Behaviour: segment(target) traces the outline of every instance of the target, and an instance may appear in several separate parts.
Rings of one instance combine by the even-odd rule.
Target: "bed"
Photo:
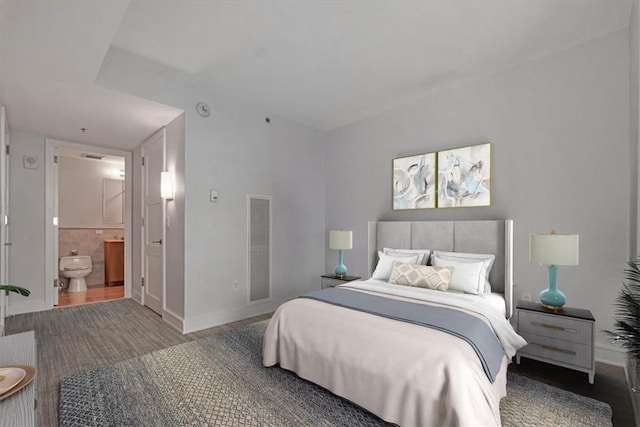
[[[506,395],[506,371],[512,357],[526,342],[515,333],[508,320],[512,313],[512,220],[507,220],[482,221],[369,222],[369,276],[377,279],[350,282],[337,288],[320,291],[290,301],[280,306],[270,321],[265,334],[263,346],[263,364],[268,367],[276,364],[357,404],[389,422],[405,426],[458,425],[500,425],[499,401]],[[393,284],[379,277],[383,262],[392,259],[393,275],[403,268],[417,268],[419,257],[386,253],[392,249],[410,251],[426,250],[464,255],[489,254],[495,256],[487,276],[491,289],[478,289],[478,295],[451,289],[445,291]],[[439,270],[460,276],[468,265],[439,267]],[[471,339],[457,329],[472,326]],[[435,315],[445,326],[430,324]],[[431,253],[427,257],[435,262],[441,261]],[[423,318],[431,327],[423,327]],[[409,316],[399,322],[398,316]]]

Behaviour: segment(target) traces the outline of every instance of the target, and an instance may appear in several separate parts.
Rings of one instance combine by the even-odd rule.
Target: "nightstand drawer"
[[[321,288],[324,289],[331,287],[333,287],[347,283],[351,281],[358,280],[362,278],[359,276],[350,276],[348,275],[343,277],[339,277],[334,275],[322,275],[321,278]]]
[[[593,367],[592,352],[592,347],[588,345],[551,338],[528,333],[520,332],[520,335],[527,341],[528,345],[518,351],[522,356],[533,355],[589,369]]]
[[[329,287],[333,287],[344,284],[349,282],[344,280],[336,279],[324,278],[323,276],[322,281],[322,287],[325,288]]]
[[[593,332],[593,322],[579,320],[571,318],[536,313],[524,310],[520,310],[518,316],[518,331],[523,337],[525,333],[582,344],[591,345]]]

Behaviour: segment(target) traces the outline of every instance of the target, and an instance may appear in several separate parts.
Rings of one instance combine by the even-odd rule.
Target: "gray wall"
[[[568,306],[590,308],[597,320],[597,330],[613,327],[613,301],[620,287],[623,266],[629,255],[630,203],[629,82],[629,32],[623,31],[487,76],[440,89],[405,106],[330,133],[327,154],[326,230],[340,227],[354,230],[354,249],[345,253],[345,261],[351,273],[367,276],[367,220],[440,220],[512,218],[515,225],[515,264],[516,298],[526,291],[536,296],[548,283],[546,269],[528,262],[528,233],[556,229],[561,233],[580,233],[580,266],[559,268],[558,286],[567,294]],[[486,142],[492,141],[492,206],[487,208],[467,208],[413,211],[391,211],[391,161],[397,157]],[[336,261],[336,252],[327,250],[326,271],[332,271]],[[599,345],[607,347],[606,339],[598,336]]]
[[[320,287],[319,276],[324,272],[325,174],[325,134],[295,122],[271,114],[271,124],[265,123],[266,109],[204,92],[205,84],[130,53],[111,48],[97,77],[98,84],[185,109],[184,169],[176,168],[176,181],[184,184],[184,240],[185,244],[184,259],[184,309],[185,331],[196,330],[271,310],[282,300]],[[247,304],[247,194],[271,196],[273,200],[272,302],[263,304]],[[210,117],[202,118],[196,114],[195,105],[203,100],[213,109]],[[219,191],[220,200],[214,204],[208,200],[211,188]],[[238,281],[239,291],[233,291],[233,281]],[[138,266],[134,264],[134,274],[139,274]]]
[[[45,274],[45,225],[44,221],[45,213],[45,148],[43,136],[19,131],[12,130],[11,137],[10,176],[10,208],[9,212],[10,222],[10,233],[12,244],[9,250],[9,283],[25,287],[31,291],[31,295],[27,298],[10,294],[10,312],[22,312],[21,307],[29,307],[29,311],[44,310],[46,306],[44,282]],[[23,168],[23,155],[38,156],[39,166],[37,170]]]
[[[166,239],[166,299],[165,304],[167,310],[181,318],[184,318],[185,282],[184,270],[185,262],[185,187],[184,183],[185,163],[184,157],[185,153],[185,126],[184,113],[166,126],[166,169],[175,173],[175,200],[167,202],[166,207],[167,222]]]
[[[319,287],[324,263],[324,155],[323,134],[298,123],[272,115],[269,125],[265,120],[266,113],[261,108],[224,102],[215,96],[207,96],[197,86],[186,94],[186,131],[185,154],[186,164],[185,239],[188,243],[185,248],[185,308],[187,329],[197,328],[250,313],[257,308],[247,302],[248,269],[247,195],[272,196],[273,202],[272,297],[276,299],[293,296]],[[196,102],[205,100],[211,104],[212,114],[206,119],[195,113]],[[219,202],[208,201],[211,188],[219,192]],[[233,281],[238,281],[239,291],[233,291]]]

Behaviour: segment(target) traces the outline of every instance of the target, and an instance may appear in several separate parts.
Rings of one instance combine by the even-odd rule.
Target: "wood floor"
[[[636,426],[630,396],[626,384],[624,368],[596,362],[596,374],[594,384],[590,384],[586,373],[580,372],[525,358],[521,358],[521,364],[511,363],[509,370],[535,380],[585,396],[608,403],[613,409],[613,426],[632,427]]]
[[[66,307],[84,304],[124,298],[124,285],[117,286],[89,285],[87,291],[81,292],[70,292],[64,291],[59,294],[59,303],[56,308]]]
[[[7,319],[6,333],[11,334],[32,330],[36,333],[38,353],[38,413],[40,426],[58,426],[58,408],[59,382],[61,378],[175,345],[209,336],[209,335],[269,318],[270,314],[256,317],[185,335],[174,329],[166,323],[155,313],[130,299],[118,300],[13,316]],[[521,365],[511,364],[509,369],[536,380],[609,403],[613,410],[613,426],[630,427],[635,425],[634,418],[623,369],[600,363],[596,365],[595,385],[589,384],[586,374],[523,358]]]

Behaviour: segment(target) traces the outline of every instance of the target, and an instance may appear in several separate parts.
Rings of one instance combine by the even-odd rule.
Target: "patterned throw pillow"
[[[395,284],[421,287],[426,288],[443,291],[447,291],[452,274],[453,268],[449,267],[437,267],[414,264],[410,264],[394,261],[391,274],[389,280],[390,283]]]

